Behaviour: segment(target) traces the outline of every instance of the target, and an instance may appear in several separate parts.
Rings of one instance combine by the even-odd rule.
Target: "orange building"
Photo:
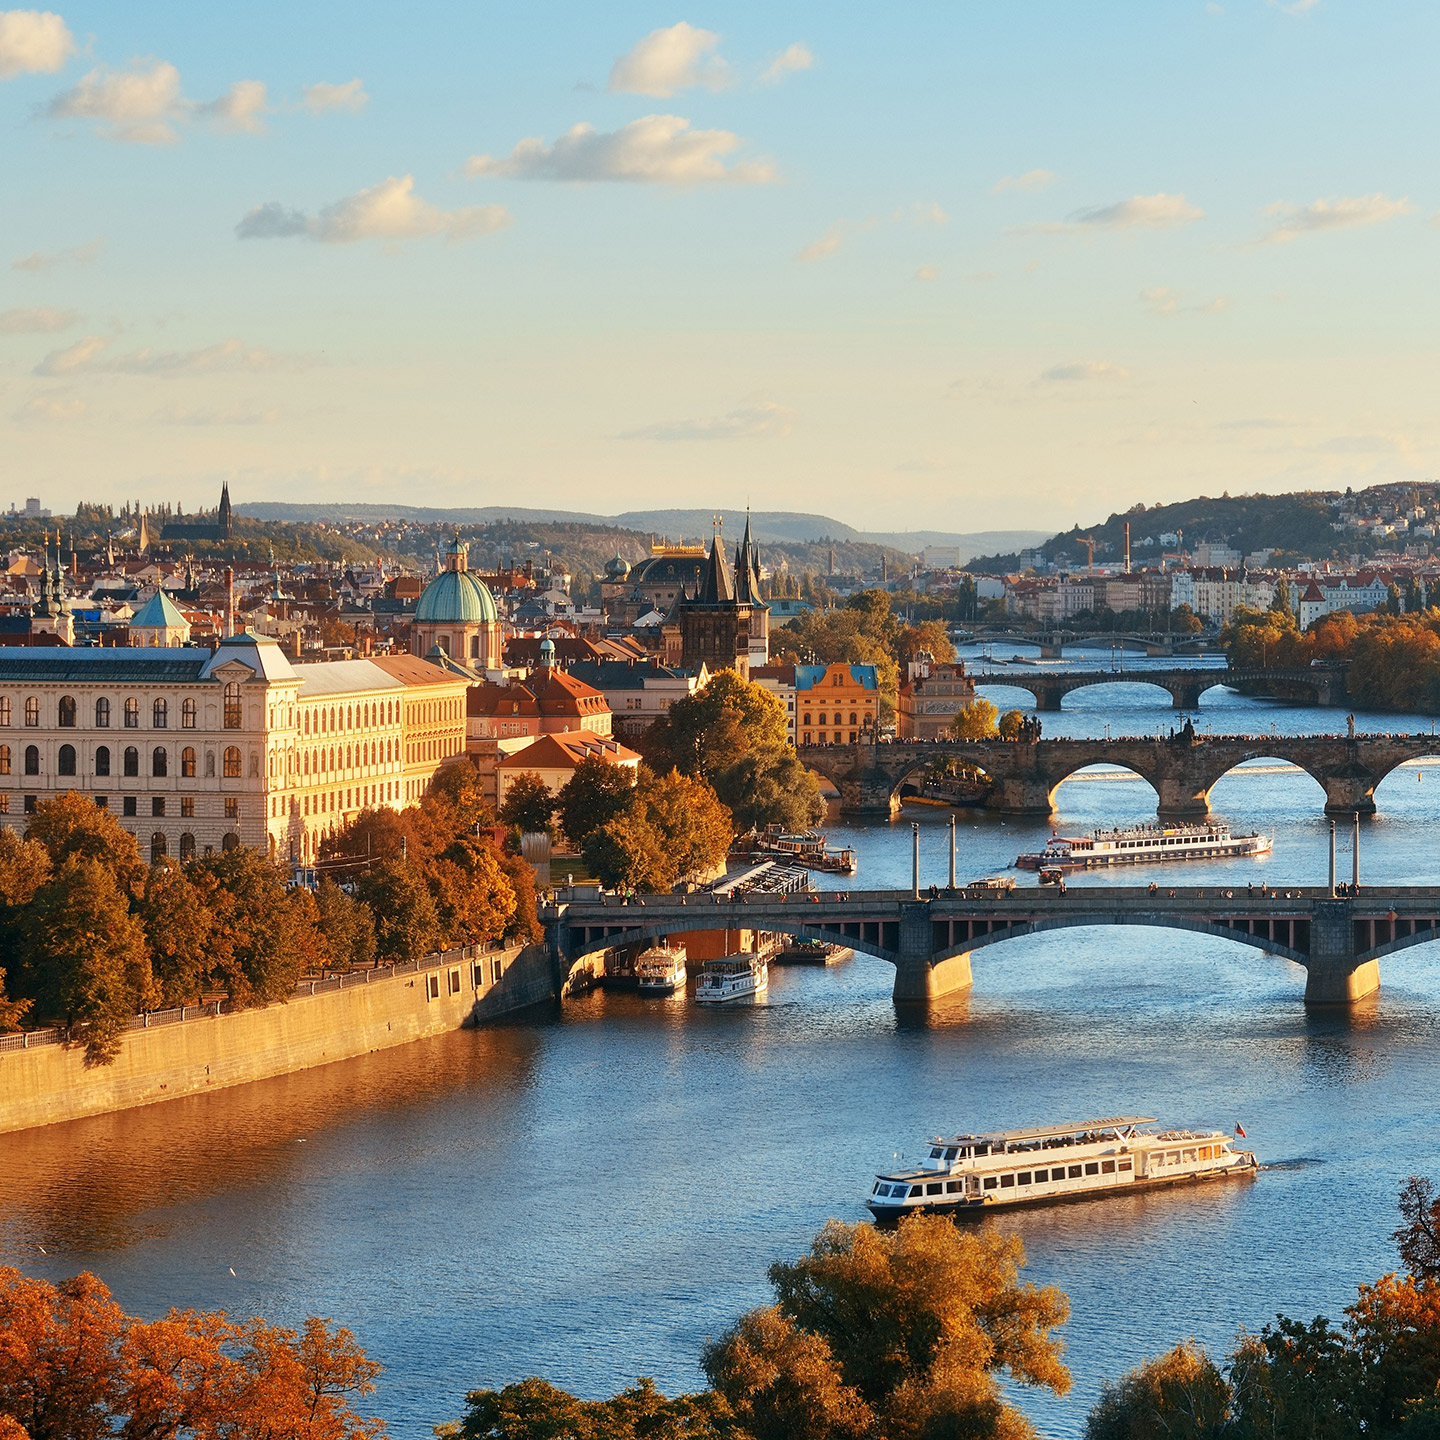
[[[874,733],[878,720],[879,689],[877,668],[872,665],[834,663],[827,665],[795,665],[797,729],[800,744],[853,744]]]

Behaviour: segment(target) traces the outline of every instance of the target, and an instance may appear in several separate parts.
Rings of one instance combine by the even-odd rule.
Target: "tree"
[[[422,858],[426,848],[417,834],[414,819],[419,810],[396,811],[384,807],[362,810],[347,827],[322,841],[321,854],[324,858],[343,858],[357,862],[355,869],[403,857]]]
[[[555,799],[561,827],[570,846],[578,849],[591,834],[626,809],[634,799],[635,775],[629,767],[613,764],[597,757],[588,757],[579,764],[570,779]]]
[[[516,777],[510,784],[498,813],[500,822],[517,829],[522,833],[547,833],[551,831],[555,799],[542,779],[534,772],[524,772]]]
[[[1230,1386],[1209,1356],[1192,1342],[1186,1342],[1155,1360],[1145,1362],[1115,1383],[1106,1381],[1086,1423],[1086,1440],[1217,1440],[1225,1433],[1230,1401]]]
[[[170,859],[150,868],[136,909],[149,943],[153,971],[163,1005],[197,1003],[210,979],[210,941],[215,921],[199,887],[193,884],[177,863]]]
[[[638,798],[646,821],[656,832],[680,879],[698,878],[722,866],[735,831],[729,811],[720,803],[713,788],[703,779],[684,776],[674,769],[667,776],[644,776]]]
[[[96,860],[110,870],[122,887],[131,894],[137,893],[147,867],[141,856],[135,837],[126,831],[108,808],[102,808],[78,791],[66,791],[53,798],[39,801],[28,823],[28,838],[44,846],[56,866],[73,854]]]
[[[1295,616],[1290,587],[1286,578],[1282,574],[1277,581],[1269,611],[1284,621],[1294,622]]]
[[[538,917],[535,884],[535,872],[521,857],[497,851],[496,859],[501,872],[509,882],[515,895],[516,903],[515,911],[504,937],[513,943],[523,945],[537,943],[545,937]]]
[[[534,1376],[499,1390],[477,1390],[466,1395],[467,1413],[461,1422],[435,1427],[442,1440],[730,1440],[748,1440],[736,1428],[723,1401],[713,1393],[667,1398],[645,1377],[633,1387],[602,1401],[583,1401]]]
[[[948,628],[942,619],[920,621],[901,628],[897,638],[897,654],[902,667],[917,658],[922,653],[928,654],[935,662],[944,664],[953,663],[957,657],[956,649],[950,638]]]
[[[999,736],[1003,739],[1012,741],[1018,738],[1024,729],[1026,716],[1022,712],[1016,709],[1011,709],[1003,714],[999,719],[997,729]]]
[[[716,780],[716,795],[730,811],[734,829],[741,833],[775,824],[788,831],[802,831],[818,822],[826,812],[816,776],[806,768],[792,750],[749,753]]]
[[[950,731],[955,739],[963,741],[976,741],[990,739],[996,735],[998,711],[995,705],[983,697],[978,697],[958,710],[951,723]]]
[[[406,859],[394,859],[376,867],[359,882],[360,897],[369,907],[374,917],[376,948],[381,960],[389,962],[417,960],[434,949],[439,936],[439,926],[433,899],[417,865]]]
[[[1390,1236],[1396,1242],[1402,1262],[1417,1280],[1440,1283],[1440,1200],[1436,1197],[1434,1184],[1427,1178],[1410,1176],[1400,1191],[1399,1207],[1403,1223]]]
[[[314,893],[319,919],[319,927],[326,943],[330,969],[346,972],[373,964],[376,952],[375,928],[373,915],[368,905],[351,895],[331,879],[323,878]]]
[[[152,1007],[158,997],[152,978],[143,929],[131,912],[112,872],[96,859],[73,853],[36,893],[26,915],[27,945],[25,986],[41,1014],[82,1028],[87,1064],[111,1063],[128,1022],[137,1010]]]
[[[764,1411],[769,1434],[806,1434],[820,1393],[841,1419],[827,1434],[844,1435],[848,1424],[865,1424],[863,1406],[874,1416],[877,1433],[903,1440],[931,1435],[1030,1434],[1029,1427],[1006,1400],[996,1374],[1065,1394],[1070,1382],[1051,1331],[1069,1315],[1063,1294],[1017,1282],[1024,1255],[1018,1236],[960,1229],[941,1215],[906,1219],[894,1233],[830,1221],[800,1261],[772,1265],[768,1274],[777,1299],[773,1323],[752,1312],[702,1353],[702,1369],[741,1417]],[[832,1360],[843,1392],[829,1390],[821,1367]],[[790,1329],[818,1344],[792,1344]]]
[[[582,852],[587,867],[602,884],[611,889],[633,889],[647,893],[667,893],[673,889],[678,872],[674,857],[666,851],[662,837],[637,809],[631,809],[614,818],[589,837]]]
[[[456,840],[429,868],[429,882],[441,934],[448,943],[476,944],[498,939],[505,933],[515,914],[516,896],[507,876],[501,870],[492,844],[469,836]]]

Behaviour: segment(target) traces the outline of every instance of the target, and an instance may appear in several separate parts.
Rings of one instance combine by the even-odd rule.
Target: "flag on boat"
[[[1238,1121],[1235,1126],[1235,1134],[1240,1138],[1248,1138],[1246,1132],[1241,1124]]]

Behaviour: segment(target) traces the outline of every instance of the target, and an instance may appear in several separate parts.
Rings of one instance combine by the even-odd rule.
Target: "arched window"
[[[0,697],[0,726],[10,727],[12,723],[12,703],[9,696]]]
[[[240,844],[239,836],[233,832],[229,832],[223,837],[222,844],[222,851],[229,853],[239,848]]]
[[[179,847],[179,859],[183,864],[194,860],[196,856],[196,843],[194,835],[189,832],[185,832],[180,836]]]
[[[168,728],[168,701],[163,698],[157,698],[153,701],[152,710],[152,728]]]
[[[223,726],[228,729],[239,729],[242,725],[241,691],[238,682],[231,681],[225,684],[223,695],[224,707]]]
[[[182,749],[180,760],[181,766],[181,776],[185,778],[195,778],[197,773],[196,752],[193,747],[188,746]]]
[[[29,727],[37,727],[39,723],[39,702],[38,697],[27,697],[25,704],[25,724]]]
[[[58,725],[63,728],[75,728],[77,721],[77,707],[75,698],[71,696],[62,696],[58,703]]]
[[[159,778],[167,777],[168,772],[168,752],[163,746],[156,746],[152,753],[152,776]]]
[[[95,728],[109,728],[111,719],[111,706],[108,698],[102,697],[95,700]]]
[[[95,756],[95,773],[97,777],[109,777],[111,773],[111,755],[108,746],[101,746],[96,749]]]
[[[158,864],[166,858],[167,850],[166,838],[163,832],[154,832],[151,837],[150,852],[150,860],[152,865]]]
[[[223,758],[223,773],[225,778],[240,778],[242,774],[242,756],[239,747],[230,746],[225,748]]]
[[[76,772],[76,752],[73,745],[65,744],[60,747],[57,757],[57,773],[62,776],[74,776]]]
[[[138,699],[134,697],[128,697],[124,703],[124,728],[138,728],[140,708]]]
[[[122,772],[125,777],[137,777],[139,773],[139,749],[133,746],[129,746],[124,749],[122,760]]]
[[[803,716],[803,724],[808,727],[812,722],[811,714],[807,711]]]
[[[12,764],[11,761],[11,751],[9,745],[0,745],[0,774],[7,775],[11,773]]]
[[[857,716],[856,712],[851,712],[849,718],[849,724],[853,726],[857,724]]]
[[[34,776],[40,774],[40,763],[38,747],[31,745],[26,747],[24,759],[24,773],[28,776]]]
[[[187,698],[182,702],[181,719],[182,728],[191,729],[196,727],[197,706],[194,698]]]

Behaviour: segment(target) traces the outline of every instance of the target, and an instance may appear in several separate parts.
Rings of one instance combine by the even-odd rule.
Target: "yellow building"
[[[800,745],[853,744],[873,735],[877,724],[879,695],[877,667],[870,665],[833,663],[828,665],[798,665],[794,667],[798,734]]]

